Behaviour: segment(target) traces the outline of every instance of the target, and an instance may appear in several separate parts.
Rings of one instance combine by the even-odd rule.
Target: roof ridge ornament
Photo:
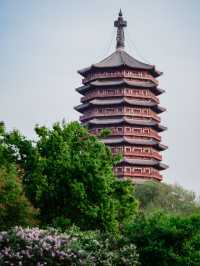
[[[114,20],[114,25],[117,29],[116,43],[116,47],[117,51],[119,49],[124,49],[125,45],[125,41],[124,30],[123,28],[127,26],[127,22],[123,19],[123,15],[121,9],[120,9],[119,13],[118,18],[115,22]]]

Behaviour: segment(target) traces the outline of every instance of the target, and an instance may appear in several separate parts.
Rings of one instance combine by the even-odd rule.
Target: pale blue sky
[[[200,1],[196,0],[122,0],[100,1],[76,0],[72,1],[64,0],[0,0],[0,120],[4,121],[9,129],[18,128],[24,134],[30,137],[34,137],[33,127],[37,123],[50,126],[54,121],[60,121],[64,118],[69,121],[78,119],[78,113],[72,108],[79,103],[80,97],[74,89],[81,85],[81,78],[76,71],[102,59],[114,50],[115,42],[110,43],[115,35],[113,24],[121,7],[128,24],[126,31],[126,50],[135,57],[155,64],[164,74],[160,79],[160,87],[166,89],[166,93],[161,96],[161,105],[167,107],[168,111],[162,115],[162,123],[168,127],[168,131],[163,134],[163,143],[169,145],[169,150],[163,153],[165,162],[171,166],[164,174],[166,182],[178,183],[188,188],[200,193],[200,159],[199,155],[200,145],[199,133],[200,129],[200,109],[199,105],[200,95],[200,49],[200,18],[199,14],[200,6]]]

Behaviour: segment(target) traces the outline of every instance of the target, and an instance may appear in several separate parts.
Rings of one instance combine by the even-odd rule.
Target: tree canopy
[[[36,224],[36,217],[37,211],[33,207],[30,202],[25,195],[23,188],[22,181],[20,174],[20,170],[18,174],[16,163],[13,162],[14,158],[13,155],[13,151],[11,151],[11,147],[6,143],[6,134],[3,122],[0,126],[0,230],[5,229],[17,225],[32,225]]]
[[[141,266],[169,266],[167,265],[176,266],[196,266],[200,265],[200,215],[194,215],[186,217],[163,213],[164,212],[158,212],[147,216],[143,215],[139,215],[135,221],[131,224],[130,224],[126,233],[129,241],[137,246],[140,257]]]
[[[147,213],[151,213],[154,211],[159,209],[169,213],[183,215],[189,215],[198,212],[200,213],[200,203],[197,199],[195,193],[187,190],[178,185],[173,185],[164,183],[152,182],[145,182],[144,184],[140,184],[135,186],[135,195],[140,203],[140,207],[143,212]]]
[[[30,141],[22,136],[16,131],[7,136],[7,141],[14,152],[16,162],[23,171],[23,181],[26,193],[36,208],[40,208],[40,217],[43,223],[50,224],[75,224],[84,229],[99,229],[103,230],[116,231],[123,222],[130,219],[134,216],[137,205],[134,195],[133,185],[129,181],[123,182],[117,181],[113,173],[113,167],[117,160],[117,157],[113,157],[110,149],[101,142],[94,136],[90,135],[87,129],[81,126],[76,122],[68,124],[61,124],[57,123],[53,125],[52,129],[37,126],[35,130],[37,134],[37,142]]]

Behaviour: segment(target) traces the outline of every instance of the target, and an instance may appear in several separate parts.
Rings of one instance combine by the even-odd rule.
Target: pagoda
[[[161,152],[168,148],[161,143],[161,138],[160,133],[167,129],[159,123],[162,121],[158,115],[167,110],[159,105],[159,95],[165,91],[158,87],[158,83],[157,78],[163,73],[156,69],[154,65],[147,64],[139,61],[131,56],[124,50],[125,44],[124,27],[128,26],[124,18],[120,9],[118,18],[113,24],[117,28],[116,45],[116,51],[103,60],[86,68],[79,70],[78,73],[83,77],[82,86],[76,89],[82,95],[81,104],[75,107],[78,112],[82,113],[80,120],[83,125],[87,125],[92,134],[98,135],[102,129],[106,128],[110,129],[111,134],[101,140],[110,147],[113,154],[121,154],[123,159],[114,167],[114,171],[117,177],[125,179],[131,179],[134,183],[138,183],[149,180],[161,181],[163,177],[160,173],[161,170],[165,170],[168,166],[162,163],[162,157]]]

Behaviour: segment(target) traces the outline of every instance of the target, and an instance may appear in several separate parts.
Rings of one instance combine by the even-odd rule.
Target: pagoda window
[[[117,170],[120,172],[124,171],[123,170],[123,168],[121,167],[117,167]]]
[[[120,133],[121,131],[122,133],[123,129],[122,127],[118,127],[117,129]]]
[[[131,167],[131,172],[134,173],[134,169],[135,168]]]
[[[145,172],[149,174],[150,172],[150,168],[146,168],[145,171]]]
[[[141,152],[141,148],[135,148],[135,152],[139,152],[140,153]]]
[[[126,148],[126,152],[131,152],[131,149],[130,148]]]
[[[133,109],[133,112],[138,113],[142,112],[141,111],[140,109]]]
[[[141,173],[142,171],[142,169],[140,168],[134,168],[134,172],[137,173]]]
[[[135,127],[134,132],[136,133],[140,133],[141,131],[141,129],[136,129]]]
[[[130,167],[126,167],[126,171],[130,173],[131,172],[131,168]]]
[[[106,108],[106,111],[109,112],[114,112],[114,108]]]

